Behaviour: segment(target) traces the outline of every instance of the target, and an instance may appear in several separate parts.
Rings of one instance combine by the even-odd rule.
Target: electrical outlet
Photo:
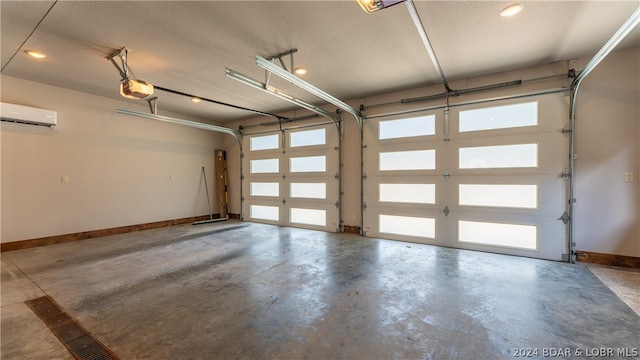
[[[633,182],[634,180],[634,176],[633,172],[625,172],[624,174],[624,178],[625,182]]]
[[[61,183],[69,183],[69,176],[61,176]]]

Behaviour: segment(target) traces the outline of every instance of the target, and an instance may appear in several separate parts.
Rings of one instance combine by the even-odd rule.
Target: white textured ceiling
[[[1,17],[1,52],[2,74],[119,99],[118,88],[119,74],[105,57],[115,49],[125,46],[129,49],[129,64],[136,78],[167,88],[262,111],[276,113],[295,108],[289,103],[256,90],[226,77],[224,69],[228,67],[264,82],[264,71],[255,65],[255,55],[271,56],[296,47],[295,64],[310,68],[305,80],[343,100],[436,83],[440,80],[429,59],[405,5],[400,4],[370,15],[363,12],[355,0],[333,1],[58,1],[2,1],[0,5]],[[501,18],[497,12],[511,2],[501,1],[414,1],[447,80],[452,80],[595,54],[640,5],[640,1],[524,1],[525,11],[511,18]],[[194,104],[187,98],[156,90],[159,110],[171,110],[219,122],[255,116],[247,112],[205,102]],[[322,104],[321,100],[292,88],[275,77],[272,84],[313,103]],[[636,28],[619,48],[640,46],[640,30]],[[38,49],[48,54],[48,59],[37,61],[24,54],[25,49]]]

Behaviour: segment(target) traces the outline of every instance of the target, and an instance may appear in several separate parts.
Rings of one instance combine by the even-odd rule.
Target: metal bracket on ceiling
[[[317,106],[295,97],[287,94],[272,86],[267,85],[229,68],[225,68],[226,76],[257,89],[275,96],[311,111],[325,117],[332,119],[334,122],[338,121],[337,117],[338,116]],[[277,66],[276,69],[280,69]],[[284,120],[288,120],[285,117]]]
[[[283,69],[287,70],[285,71],[293,72],[294,68],[294,54],[299,50],[295,48],[289,50],[270,57],[266,57],[267,60],[272,61],[276,59],[278,59]],[[289,56],[290,60],[290,70],[289,70],[284,62],[283,58]]]
[[[145,99],[148,103],[150,108],[150,112],[153,114],[157,114],[157,103],[158,97],[150,97],[152,98]]]
[[[275,59],[278,59],[283,69],[293,74],[294,68],[294,54],[299,50],[294,48],[285,52],[280,53],[274,56],[266,57],[267,60],[274,62]],[[272,72],[265,69],[265,87],[268,87],[270,84],[271,76]],[[283,58],[288,56],[290,57],[290,68],[288,70]]]
[[[116,68],[121,76],[122,80],[129,79],[129,69],[127,63],[127,58],[128,50],[126,47],[122,47],[122,48],[114,50],[112,53],[107,56],[107,60],[109,60]],[[120,58],[122,66],[119,66],[117,62],[113,58],[117,56]]]

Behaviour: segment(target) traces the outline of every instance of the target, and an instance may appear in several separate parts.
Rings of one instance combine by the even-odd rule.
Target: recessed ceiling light
[[[298,67],[293,71],[298,75],[303,75],[307,73],[307,68],[302,67]]]
[[[192,97],[191,100],[192,102],[197,103],[201,102],[201,99],[198,97]]]
[[[521,12],[524,8],[524,4],[520,3],[515,3],[517,4],[512,4],[504,8],[500,11],[500,16],[504,17],[508,17],[513,16]]]
[[[26,50],[25,53],[35,58],[41,59],[46,58],[47,58],[47,55],[41,52],[33,50]]]

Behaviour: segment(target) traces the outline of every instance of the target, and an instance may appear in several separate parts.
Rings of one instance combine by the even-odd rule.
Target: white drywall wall
[[[574,239],[577,250],[640,257],[640,172],[640,48],[631,49],[613,52],[586,77],[578,92],[576,119],[576,181],[575,194]],[[625,182],[624,172],[632,172],[635,179],[631,182]],[[590,59],[579,59],[582,66]]]
[[[201,175],[201,168],[205,165],[212,205],[216,203],[214,168],[214,150],[223,145],[222,134],[146,119],[117,114],[115,110],[118,106],[148,112],[148,104],[141,100],[140,105],[87,94],[11,77],[1,76],[1,101],[58,111],[58,126],[52,129],[5,123],[1,124],[1,191],[2,243],[71,233],[204,215],[208,213],[204,184]],[[159,112],[164,115],[185,118],[181,115]],[[63,176],[68,176],[68,184],[61,181]]]

